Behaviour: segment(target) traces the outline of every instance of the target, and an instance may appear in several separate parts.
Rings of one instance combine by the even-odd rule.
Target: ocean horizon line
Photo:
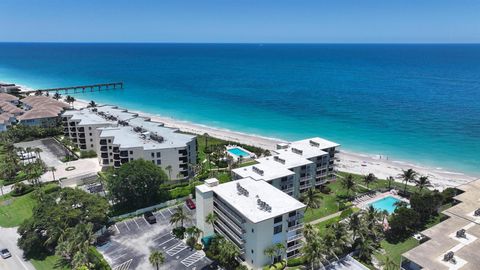
[[[480,42],[260,42],[209,42],[183,41],[179,42],[175,41],[0,41],[0,44],[155,44],[188,45],[480,45]]]

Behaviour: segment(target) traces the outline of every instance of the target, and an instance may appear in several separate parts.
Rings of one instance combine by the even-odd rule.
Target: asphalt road
[[[17,233],[17,228],[4,228],[0,227],[0,249],[7,248],[12,255],[11,257],[6,259],[0,258],[0,270],[35,270],[34,266],[30,262],[26,261],[22,258],[23,256],[23,251],[18,248],[16,244],[19,237]]]

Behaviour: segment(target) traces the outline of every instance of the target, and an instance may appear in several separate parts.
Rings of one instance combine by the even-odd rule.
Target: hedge
[[[296,257],[298,258],[289,259],[287,262],[287,266],[291,267],[303,265],[306,263],[306,259],[303,257]]]
[[[111,268],[107,262],[104,258],[94,247],[90,247],[88,251],[88,256],[90,260],[93,264],[94,265],[92,269],[97,270],[111,270]]]

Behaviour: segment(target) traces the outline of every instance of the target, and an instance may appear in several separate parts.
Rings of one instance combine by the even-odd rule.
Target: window
[[[254,233],[254,229],[252,228],[251,232]]]
[[[108,139],[108,143],[111,143],[111,139]]]
[[[282,232],[282,225],[279,225],[274,227],[274,232],[273,233],[274,235]]]
[[[128,152],[131,154],[133,154],[133,151]]]
[[[252,255],[254,252],[253,248],[251,251]]]
[[[94,146],[92,143],[91,145],[92,149]]]
[[[296,215],[296,211],[291,212],[289,213],[289,217],[292,217]]]
[[[89,136],[92,136],[92,133],[89,133]]]
[[[89,130],[92,130],[92,127],[89,127]]]
[[[161,152],[157,152],[156,155],[157,158],[160,158],[161,156]]]
[[[282,216],[278,216],[274,218],[274,224],[281,222],[282,222]]]
[[[112,149],[112,146],[109,146],[109,149]]]
[[[157,165],[161,165],[161,160],[160,159],[156,161]]]

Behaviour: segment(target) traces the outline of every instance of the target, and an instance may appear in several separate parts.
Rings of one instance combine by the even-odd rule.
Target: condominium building
[[[264,250],[280,242],[285,247],[279,259],[292,258],[298,255],[302,246],[303,214],[305,209],[305,205],[264,181],[258,181],[249,177],[222,184],[216,179],[209,179],[202,185],[196,187],[196,197],[197,207],[196,216],[197,226],[203,231],[205,236],[216,234],[222,235],[236,245],[241,253],[240,257],[246,264],[255,269],[260,269],[271,262],[269,257],[264,254]],[[205,217],[212,212],[218,217],[213,225],[205,222]]]
[[[141,159],[148,160],[164,169],[171,179],[181,179],[189,177],[192,172],[190,165],[196,164],[196,136],[177,133],[175,130],[163,127],[157,123],[157,125],[148,125],[149,129],[139,126],[123,126],[103,128],[98,129],[99,143],[96,150],[100,164],[104,167],[112,166],[118,168],[123,164],[132,160]],[[143,120],[141,120],[144,122],[155,123]]]
[[[62,118],[64,129],[64,135],[69,137],[76,145],[79,149],[83,151],[96,150],[99,142],[98,135],[98,128],[113,126],[117,126],[115,122],[109,121],[87,109],[81,110],[68,110],[62,114]]]
[[[233,180],[250,177],[256,180],[263,180],[292,196],[296,198],[300,197],[302,193],[313,187],[317,187],[331,180],[335,180],[334,163],[335,150],[340,145],[320,138],[312,138],[285,144],[279,144],[271,156],[256,159],[257,164],[232,170],[232,176]]]
[[[148,160],[163,168],[171,179],[181,179],[189,177],[192,173],[191,166],[196,164],[196,136],[187,134],[179,133],[178,130],[164,127],[163,123],[155,122],[145,117],[140,117],[135,113],[131,113],[124,109],[109,105],[87,109],[67,111],[63,114],[64,132],[74,141],[81,150],[94,150],[97,154],[100,164],[103,168],[112,167],[119,167],[126,162],[137,159],[143,159]]]

